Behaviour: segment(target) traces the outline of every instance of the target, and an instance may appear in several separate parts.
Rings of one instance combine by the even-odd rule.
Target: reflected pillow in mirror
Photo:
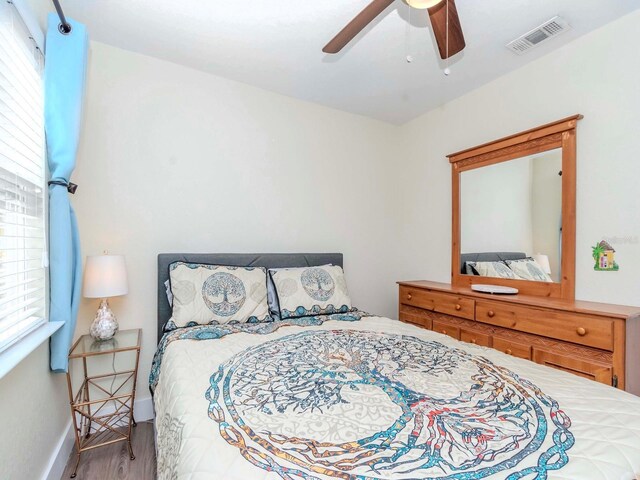
[[[468,275],[480,275],[474,270],[473,265],[476,262],[465,262],[465,273]]]
[[[467,264],[477,271],[479,276],[513,279],[518,279],[515,273],[503,262],[498,261],[496,262],[468,262]]]
[[[510,269],[516,274],[518,278],[528,280],[546,282],[552,282],[551,278],[533,258],[529,257],[524,259],[514,260],[507,260],[506,262]]]

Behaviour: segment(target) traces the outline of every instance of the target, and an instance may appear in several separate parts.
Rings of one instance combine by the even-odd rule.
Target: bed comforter
[[[253,325],[200,326],[182,329],[165,335],[156,354],[150,378],[156,412],[158,479],[209,479],[234,480],[299,479],[523,479],[622,480],[640,478],[640,418],[640,398],[600,384],[394,320],[357,314],[317,317]]]

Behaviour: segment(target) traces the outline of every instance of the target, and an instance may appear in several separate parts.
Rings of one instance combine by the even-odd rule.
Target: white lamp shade
[[[535,261],[542,269],[546,274],[551,274],[551,269],[550,265],[549,258],[547,255],[541,254],[537,254],[532,256],[532,257]]]
[[[414,8],[419,9],[427,9],[432,7],[442,2],[444,0],[405,0],[407,4]]]
[[[85,265],[83,287],[84,297],[89,298],[106,298],[128,294],[128,285],[125,261],[124,255],[98,255],[96,256],[87,256]]]

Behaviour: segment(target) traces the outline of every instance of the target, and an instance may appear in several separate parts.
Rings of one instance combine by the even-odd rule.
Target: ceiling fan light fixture
[[[455,0],[404,0],[411,8],[422,9],[428,9],[428,15],[441,59],[446,59],[455,55],[465,48],[465,42],[460,20],[457,11]],[[338,53],[389,7],[393,4],[396,0],[370,0],[369,4],[355,17],[321,50],[325,53],[330,54]]]
[[[404,0],[410,7],[422,10],[432,8],[440,3],[445,0]]]

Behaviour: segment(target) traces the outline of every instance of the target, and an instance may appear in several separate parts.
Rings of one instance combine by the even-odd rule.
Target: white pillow
[[[271,320],[267,303],[266,269],[258,267],[236,267],[176,262],[170,265],[170,273],[171,291],[173,295],[173,309],[171,321],[176,327],[182,327],[200,324],[221,323],[255,323]]]
[[[325,265],[317,267],[307,267],[287,269],[271,270],[270,274],[274,284],[278,298],[281,319],[305,316],[341,313],[353,310],[342,268],[334,265]]]

